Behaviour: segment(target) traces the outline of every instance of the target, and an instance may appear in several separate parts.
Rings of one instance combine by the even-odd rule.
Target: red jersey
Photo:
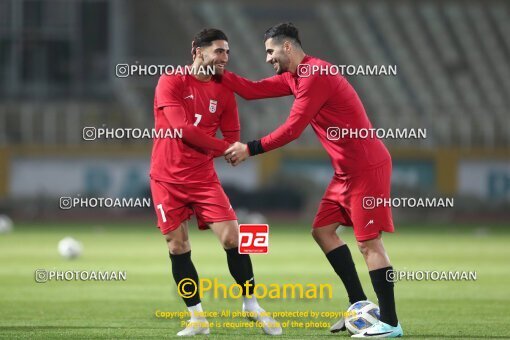
[[[269,134],[261,139],[262,148],[266,152],[282,146],[299,137],[309,123],[330,157],[336,175],[346,175],[378,166],[391,159],[388,151],[382,142],[377,138],[342,138],[335,140],[328,140],[327,135],[328,128],[371,129],[372,127],[361,101],[356,92],[344,77],[340,75],[324,75],[317,72],[306,77],[287,72],[255,82],[248,80],[226,70],[222,79],[222,83],[245,99],[255,99],[293,95],[295,99],[290,114],[285,123]],[[300,64],[318,65],[324,68],[332,64],[314,57],[306,56]]]
[[[183,128],[183,138],[166,138],[154,139],[151,161],[150,175],[152,179],[173,183],[200,183],[218,181],[214,167],[213,158],[222,154],[231,143],[239,140],[240,125],[234,93],[214,80],[203,82],[190,75],[161,75],[155,92],[154,107],[155,130]],[[225,140],[219,140],[215,138],[218,127],[221,131]]]

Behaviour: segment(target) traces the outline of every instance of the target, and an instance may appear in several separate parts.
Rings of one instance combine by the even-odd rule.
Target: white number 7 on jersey
[[[194,126],[198,126],[199,122],[200,123],[202,117],[203,116],[199,114],[195,114],[196,120],[194,124]]]

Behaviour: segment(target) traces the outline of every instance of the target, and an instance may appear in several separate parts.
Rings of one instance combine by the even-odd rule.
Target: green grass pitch
[[[155,311],[185,311],[185,306],[177,295],[164,240],[157,230],[148,223],[112,224],[63,224],[17,225],[12,233],[0,235],[0,337],[40,339],[63,338],[157,338],[173,337],[181,328],[180,319],[156,319]],[[395,268],[402,270],[464,270],[477,272],[477,281],[452,282],[412,281],[396,283],[397,310],[406,337],[422,339],[443,338],[469,339],[482,338],[510,339],[510,272],[508,262],[510,258],[510,229],[503,226],[461,225],[398,226],[397,233],[384,235],[384,241]],[[334,286],[333,299],[313,300],[298,299],[264,300],[260,303],[267,311],[344,311],[347,306],[346,294],[338,279],[310,235],[308,226],[301,224],[292,225],[270,224],[270,254],[252,256],[257,283],[315,283],[329,283]],[[193,225],[190,235],[193,259],[201,278],[217,278],[222,284],[232,283],[227,267],[225,255],[212,231],[198,232]],[[60,270],[126,270],[128,279],[123,282],[61,282],[35,283],[34,271],[41,268]],[[355,245],[351,230],[347,229],[339,233],[350,245],[364,288],[370,300],[376,301],[365,265]],[[330,338],[347,338],[347,333],[331,334],[324,328],[295,328],[287,327],[282,337],[287,339]],[[66,236],[72,236],[84,243],[84,254],[71,262],[61,258],[56,251],[57,241]],[[258,328],[213,328],[210,338],[266,338]],[[206,311],[240,310],[241,300],[214,298],[207,294],[202,300]],[[290,321],[313,321],[309,319],[286,318]],[[209,320],[222,322],[235,320],[229,319]],[[325,318],[314,321],[333,322]]]

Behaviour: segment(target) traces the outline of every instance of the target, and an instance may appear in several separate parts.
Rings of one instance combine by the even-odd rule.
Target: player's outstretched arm
[[[249,100],[267,98],[271,98],[291,95],[292,93],[288,84],[283,75],[277,75],[257,81],[252,81],[229,71],[225,71],[221,79],[222,84],[245,99]]]
[[[251,156],[270,151],[285,145],[298,138],[313,118],[314,114],[312,115],[298,114],[294,109],[291,113],[285,123],[268,135],[261,139],[252,141],[245,144],[237,142],[230,146],[225,152],[225,159],[234,166],[236,166]],[[307,111],[310,113],[314,111]]]
[[[283,146],[298,138],[330,96],[331,89],[326,79],[322,79],[316,76],[303,79],[295,101],[292,107],[291,112],[285,123],[269,134],[261,139],[249,142],[246,144],[236,142],[225,151],[225,159],[234,166],[244,161],[247,157],[270,151]]]

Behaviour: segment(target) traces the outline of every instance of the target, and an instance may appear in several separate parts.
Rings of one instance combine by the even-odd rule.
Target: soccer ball
[[[72,259],[77,257],[81,255],[82,251],[82,246],[80,242],[79,242],[75,239],[71,237],[66,237],[58,242],[58,250],[60,255],[67,259]]]
[[[353,304],[348,308],[347,313],[348,316],[345,319],[345,325],[350,334],[358,334],[362,331],[371,326],[375,323],[380,319],[380,314],[379,307],[375,304],[370,301],[366,300],[367,301],[359,301]]]
[[[13,221],[6,215],[0,215],[0,234],[3,233],[7,233],[13,230]]]

